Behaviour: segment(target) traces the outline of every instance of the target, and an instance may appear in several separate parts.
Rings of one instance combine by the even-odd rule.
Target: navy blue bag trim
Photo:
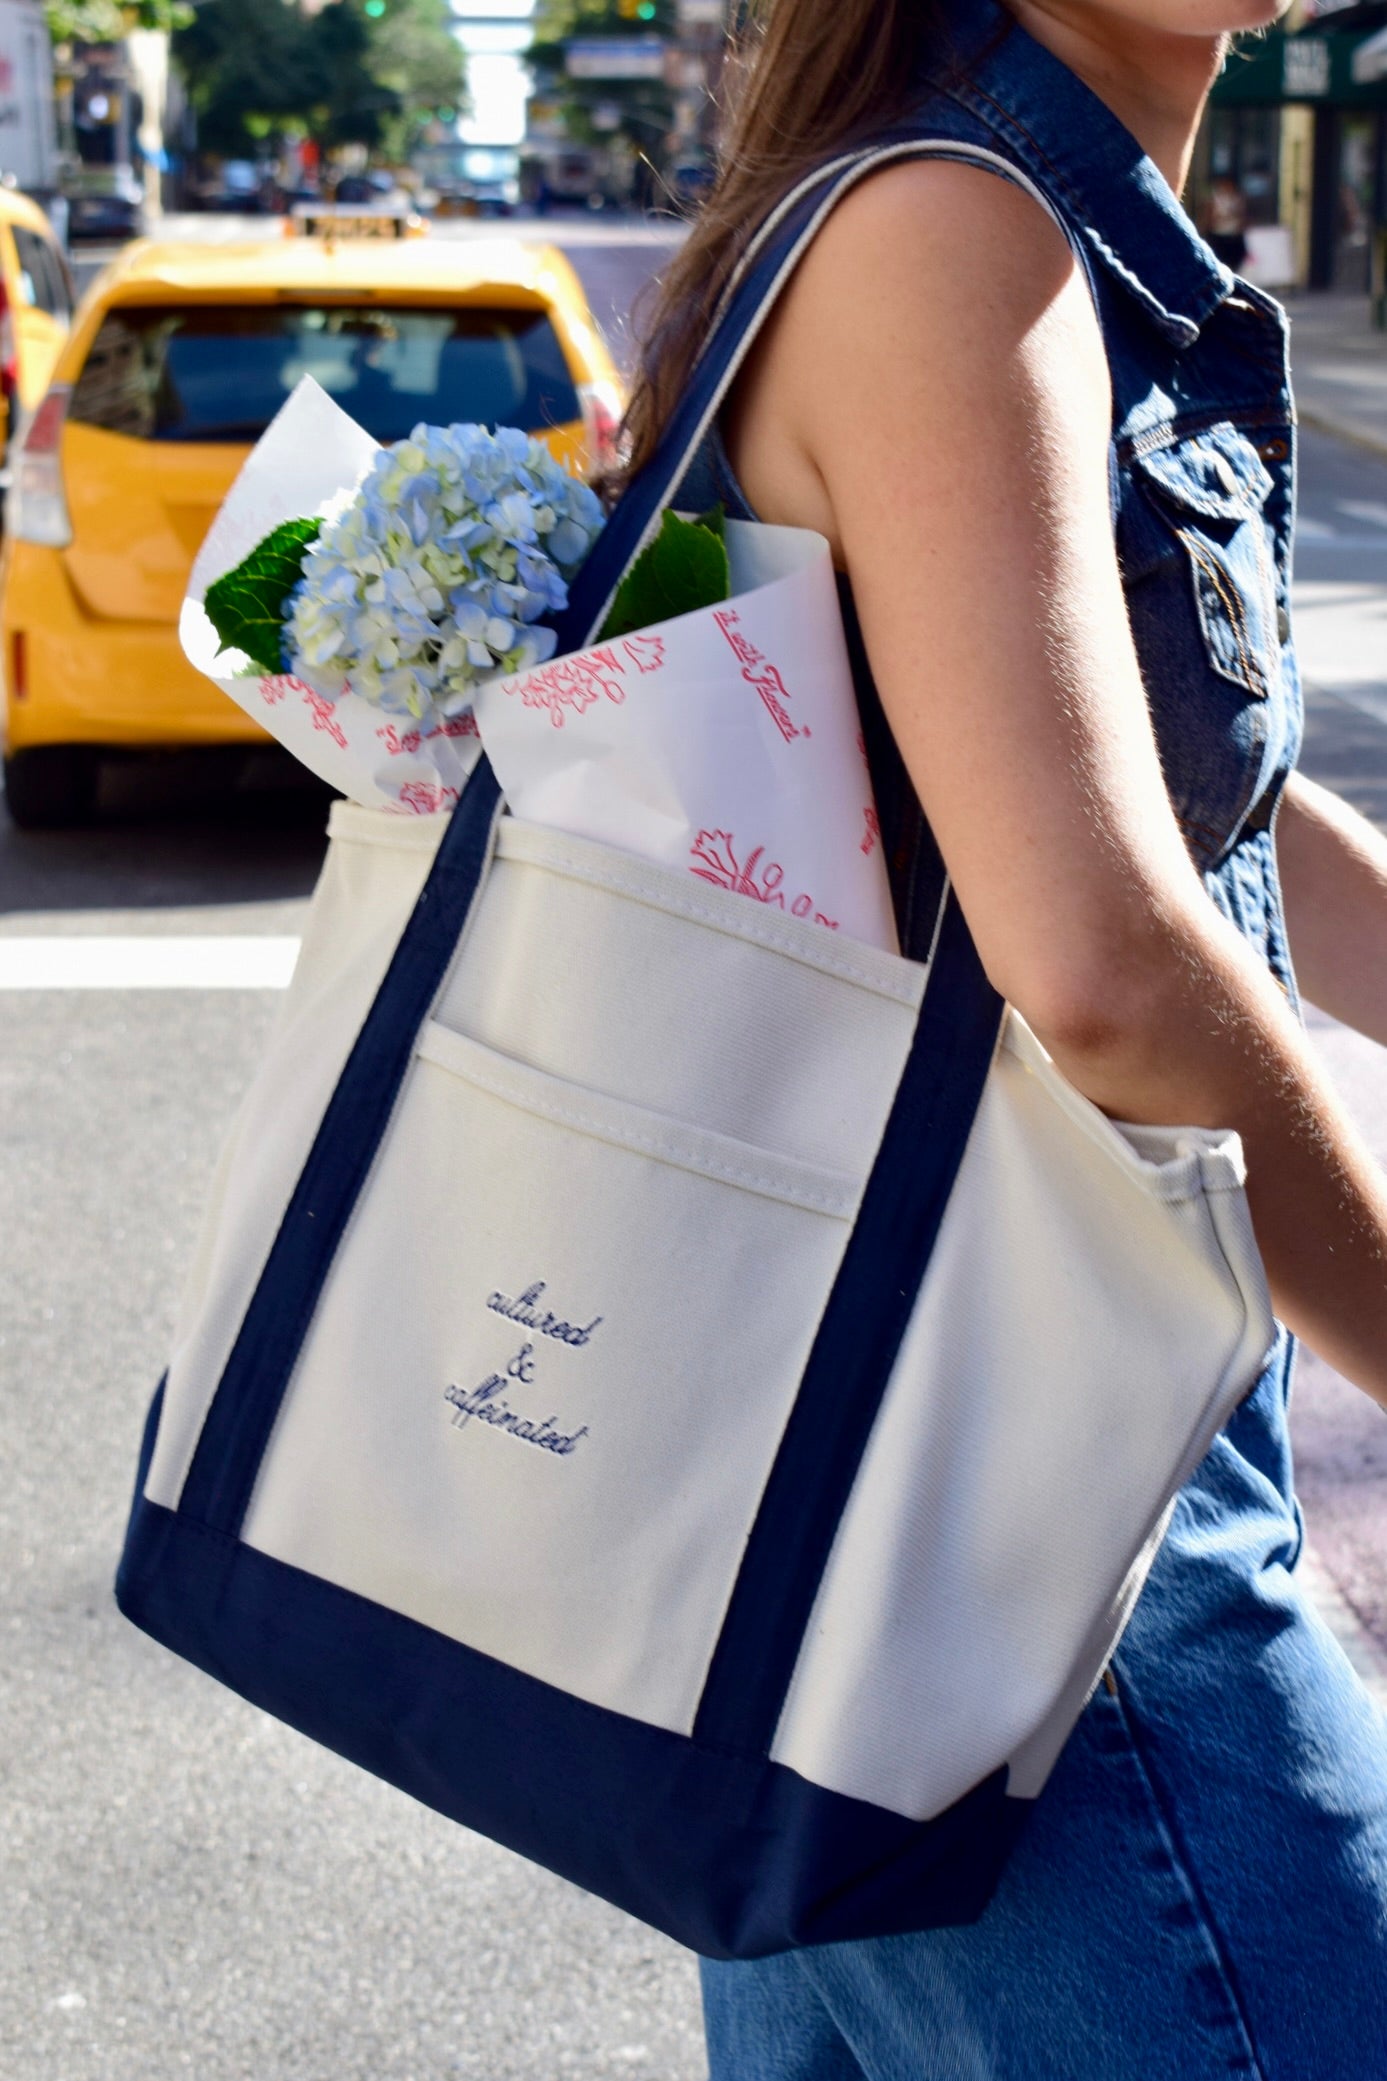
[[[143,1499],[136,1503],[117,1582],[120,1609],[151,1635],[265,1711],[464,1826],[470,1826],[711,1957],[756,1957],[802,1945],[974,1920],[985,1906],[1026,1814],[1028,1803],[1007,1797],[1001,1768],[936,1821],[920,1823],[818,1787],[768,1760],[738,1758],[575,1698],[369,1601]]]
[[[690,1739],[579,1701],[387,1609],[245,1546],[238,1537],[270,1433],[337,1248],[389,1122],[422,1025],[441,986],[484,876],[500,802],[486,759],[475,769],[326,1112],[213,1399],[175,1512],[142,1495],[161,1402],[156,1395],[117,1588],[122,1609],[134,1622],[250,1699],[451,1817],[478,1828],[713,1956],[751,1956],[800,1944],[968,1921],[984,1906],[1029,1803],[1007,1797],[1003,1767],[938,1818],[918,1823],[811,1784],[767,1755],[811,1604],[943,1215],[993,1053],[1002,1008],[947,889],[919,1022],[862,1204],[754,1525]],[[839,168],[790,207],[731,300],[680,416],[684,435],[696,440],[795,256],[795,244],[877,152]],[[612,517],[575,592],[573,613],[589,613],[628,537],[642,533],[680,459],[671,442]],[[580,648],[592,622],[562,639]]]

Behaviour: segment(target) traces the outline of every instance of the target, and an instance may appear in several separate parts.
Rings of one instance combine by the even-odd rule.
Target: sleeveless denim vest
[[[990,0],[970,4],[949,79],[931,83],[902,129],[981,146],[1012,160],[1050,199],[1085,258],[1111,372],[1115,411],[1110,462],[1117,543],[1129,614],[1170,795],[1184,835],[1214,901],[1251,940],[1289,994],[1295,992],[1277,888],[1271,825],[1279,791],[1298,754],[1301,726],[1299,682],[1289,636],[1289,547],[1293,510],[1294,435],[1283,312],[1273,300],[1229,273],[1197,235],[1158,170],[1099,98]],[[937,869],[911,786],[882,716],[845,583],[843,600],[903,945],[913,955]],[[673,501],[696,511],[720,498],[735,517],[753,516],[714,428]]]

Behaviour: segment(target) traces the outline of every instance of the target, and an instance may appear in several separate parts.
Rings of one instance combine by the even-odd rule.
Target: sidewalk
[[[1300,1567],[1305,1590],[1382,1709],[1387,1712],[1387,1420],[1314,1353],[1300,1350],[1291,1402],[1291,1426],[1298,1494],[1306,1515],[1308,1544]],[[1301,770],[1344,796],[1387,833],[1387,727],[1355,705],[1311,684],[1306,687],[1306,731]],[[1306,1007],[1307,1027],[1334,1083],[1380,1160],[1387,1164],[1387,1051],[1341,1026],[1314,1007]]]
[[[1298,1491],[1306,1511],[1310,1544],[1303,1563],[1303,1581],[1314,1603],[1380,1705],[1387,1710],[1387,1427],[1360,1395],[1314,1355],[1302,1351],[1291,1408]],[[1387,333],[1374,329],[1368,296],[1326,293],[1288,295],[1293,380],[1300,422],[1387,460]],[[1339,697],[1307,671],[1304,770],[1344,796],[1387,831],[1387,733],[1375,706]],[[1338,1087],[1381,1158],[1387,1161],[1387,1054],[1311,1009],[1309,1027]],[[1360,660],[1371,678],[1387,687],[1386,656]]]
[[[1297,292],[1283,298],[1291,319],[1292,374],[1299,416],[1304,423],[1387,457],[1387,333],[1374,329],[1367,294]]]

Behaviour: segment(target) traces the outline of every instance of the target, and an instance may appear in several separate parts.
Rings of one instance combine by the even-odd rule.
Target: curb
[[[1387,460],[1387,432],[1379,433],[1367,430],[1358,423],[1304,403],[1296,398],[1296,420],[1299,425],[1323,433],[1365,452]],[[1294,393],[1294,373],[1291,385]]]
[[[1302,1550],[1295,1572],[1307,1599],[1330,1630],[1370,1696],[1382,1711],[1387,1714],[1387,1654],[1368,1632],[1315,1552],[1307,1546]]]

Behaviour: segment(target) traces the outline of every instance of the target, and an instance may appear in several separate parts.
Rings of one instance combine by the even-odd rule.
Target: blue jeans
[[[1265,1453],[1267,1409],[1285,1393],[1284,1367],[1276,1367],[1239,1411],[1183,1493],[1171,1531],[1114,1664],[1071,1737],[990,1906],[976,1925],[702,1968],[712,2081],[1229,2081],[1383,2081],[1387,2074],[1387,1725],[1295,1583],[1300,1521]]]

